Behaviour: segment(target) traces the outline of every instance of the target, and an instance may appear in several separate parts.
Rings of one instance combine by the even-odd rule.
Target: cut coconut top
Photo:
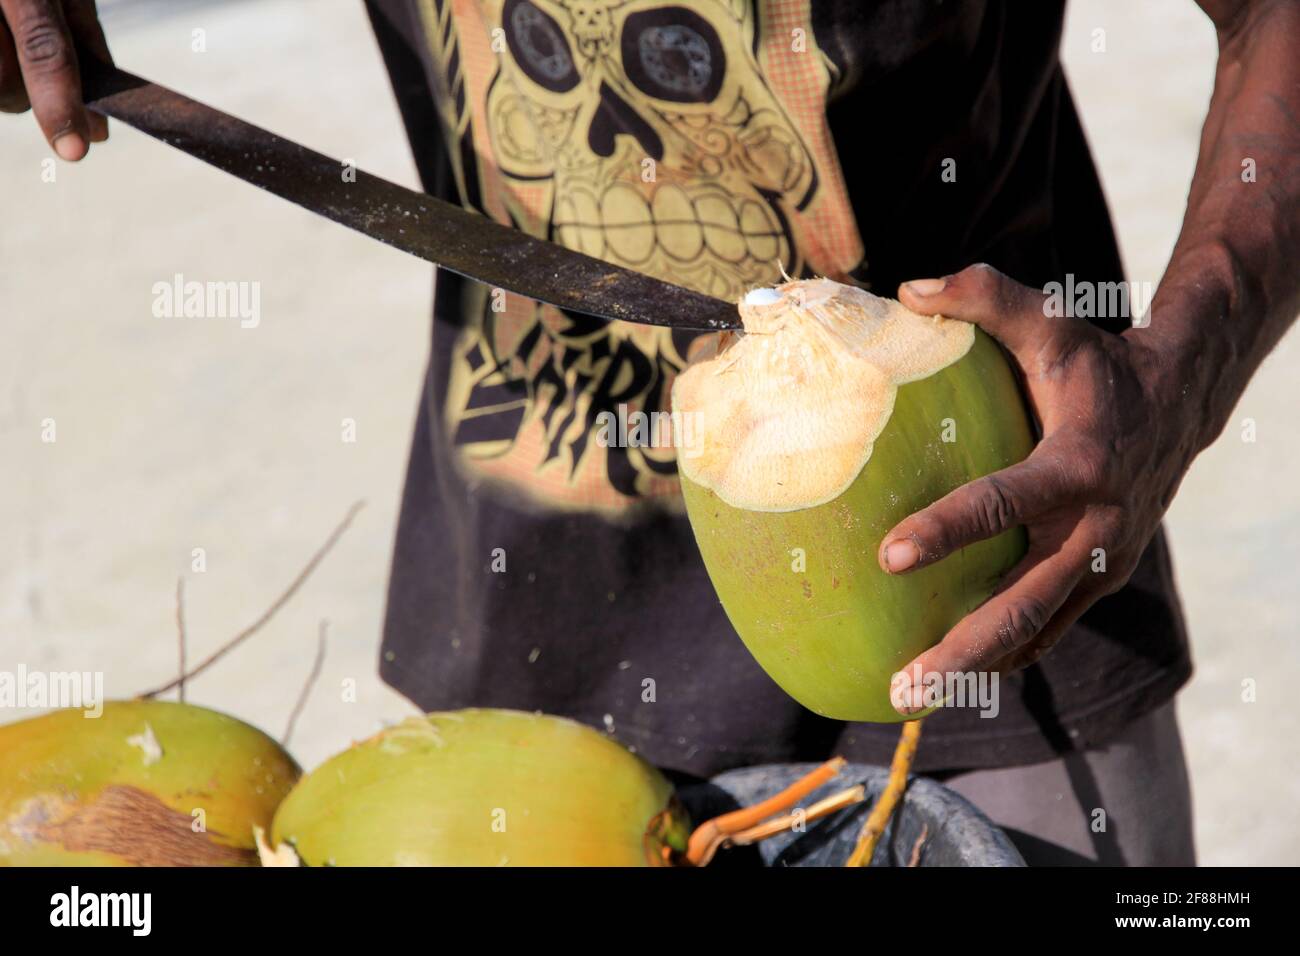
[[[898,385],[928,377],[966,355],[975,340],[972,324],[914,313],[894,300],[877,297],[861,289],[822,278],[788,282],[773,289],[754,289],[738,304],[745,332],[722,334],[715,350],[679,375],[673,389],[674,412],[695,418],[698,441],[677,455],[683,475],[714,492],[733,507],[759,511],[792,511],[836,499],[855,479],[872,454],[873,444],[890,418]]]

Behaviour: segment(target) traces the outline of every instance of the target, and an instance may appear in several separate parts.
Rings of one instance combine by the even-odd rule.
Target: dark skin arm
[[[61,158],[75,162],[86,156],[91,142],[101,142],[108,137],[107,119],[84,108],[74,40],[111,63],[105,38],[98,19],[94,0],[0,0],[0,112],[22,113],[30,108],[47,140]]]
[[[1220,47],[1215,82],[1181,233],[1149,311],[1149,325],[1116,335],[1099,331],[1082,319],[1045,317],[1043,292],[1019,284],[986,266],[974,266],[946,279],[913,281],[900,288],[900,300],[919,313],[940,313],[977,324],[1002,343],[1018,365],[1044,437],[1027,461],[964,486],[900,523],[884,538],[878,557],[891,574],[935,563],[960,547],[1021,524],[1029,531],[1029,552],[993,596],[905,669],[905,674],[1016,670],[1033,662],[1054,645],[1091,604],[1125,585],[1195,456],[1219,436],[1248,381],[1300,311],[1300,6],[1286,0],[1205,0],[1200,4],[1216,25]],[[1243,181],[1243,160],[1254,159],[1256,182]],[[1105,572],[1094,572],[1094,549],[1105,549]]]

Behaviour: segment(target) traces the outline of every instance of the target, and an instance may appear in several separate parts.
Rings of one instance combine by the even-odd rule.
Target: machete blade
[[[344,181],[344,164],[167,88],[93,60],[82,59],[86,105],[236,177],[342,225],[473,280],[597,318],[704,331],[740,328],[740,318],[733,304],[605,262],[502,225],[486,217],[356,169],[354,181]]]

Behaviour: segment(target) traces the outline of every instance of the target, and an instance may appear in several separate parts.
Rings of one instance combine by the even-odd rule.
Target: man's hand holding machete
[[[111,63],[106,40],[98,19],[94,0],[0,0],[0,110],[16,114],[31,109],[47,140],[60,158],[76,162],[86,155],[92,142],[102,142],[108,138],[107,119],[84,108],[76,52],[78,44]]]

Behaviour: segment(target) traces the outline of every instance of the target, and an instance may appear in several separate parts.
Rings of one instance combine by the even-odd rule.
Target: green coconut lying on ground
[[[240,720],[200,707],[156,700],[106,702],[100,717],[85,717],[82,710],[63,710],[0,727],[0,865],[130,866],[257,865],[253,828],[268,826],[277,806],[301,775],[293,759],[271,738]]]
[[[660,865],[687,846],[687,821],[668,780],[652,766],[603,734],[568,719],[509,710],[472,709],[413,717],[349,748],[304,777],[275,814],[270,843],[263,851],[264,863],[321,865],[586,866]]]
[[[679,376],[673,388],[674,413],[692,418],[696,441],[677,455],[685,501],[701,554],[730,621],[762,668],[795,699],[819,714],[842,720],[892,722],[904,719],[889,702],[890,677],[990,595],[998,581],[1025,553],[1026,537],[1019,527],[906,575],[889,576],[878,567],[877,551],[884,535],[899,521],[965,483],[1023,460],[1033,444],[1027,411],[1010,367],[996,344],[971,324],[912,313],[900,304],[823,278],[793,282],[749,294],[740,306],[745,332],[722,335],[716,347]]]

